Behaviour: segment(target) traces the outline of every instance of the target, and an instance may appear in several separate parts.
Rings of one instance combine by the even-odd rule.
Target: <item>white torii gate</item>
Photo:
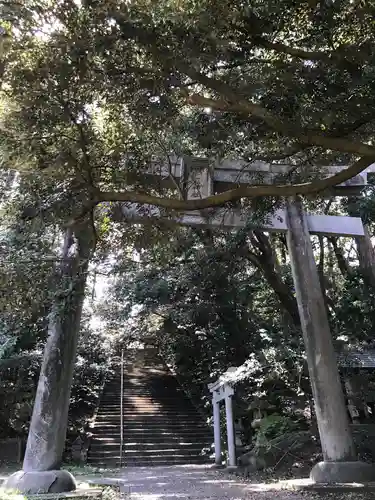
[[[299,199],[287,199],[285,209],[269,215],[266,221],[261,223],[256,228],[265,231],[279,231],[287,233],[287,241],[307,360],[324,460],[312,469],[311,478],[317,482],[354,482],[372,480],[375,472],[372,466],[357,461],[348,419],[325,305],[311,243],[310,234],[350,236],[362,239],[368,255],[375,264],[374,250],[360,218],[305,214]],[[263,174],[262,183],[275,182],[276,176],[286,174],[292,167],[287,165],[272,165],[259,162],[248,164],[237,162],[222,162],[210,167],[207,159],[198,158],[178,159],[171,157],[165,165],[154,163],[146,170],[146,174],[168,184],[173,175],[173,182],[179,181],[187,199],[204,198],[238,184],[250,184],[259,172]],[[121,206],[121,218],[140,223],[167,219],[174,224],[217,227],[230,229],[244,227],[248,215],[239,209],[194,211],[184,212],[172,217],[157,207],[124,202]],[[231,389],[227,384],[210,387],[213,392],[215,400],[214,410],[216,414],[215,453],[217,461],[220,449],[218,434],[218,402],[224,398],[227,410],[228,441],[232,443],[231,432]],[[358,176],[338,187],[337,195],[347,195],[357,194],[368,184],[368,176],[375,172],[375,163]],[[335,166],[325,168],[327,174],[333,174],[347,167]],[[235,456],[231,443],[229,449],[230,465],[235,465]]]
[[[219,466],[222,464],[221,449],[220,407],[220,402],[224,400],[225,404],[227,437],[228,459],[228,467],[236,467],[236,452],[234,427],[232,398],[234,394],[234,389],[232,383],[232,375],[236,372],[237,368],[231,367],[216,381],[208,385],[209,390],[212,394],[213,415],[214,437],[215,460],[215,464]]]

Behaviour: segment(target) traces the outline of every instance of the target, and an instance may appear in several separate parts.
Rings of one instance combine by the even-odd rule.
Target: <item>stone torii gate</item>
[[[365,253],[375,262],[375,258],[371,242],[359,218],[312,215],[304,213],[301,201],[297,199],[288,199],[283,209],[271,214],[266,221],[257,225],[257,229],[286,233],[298,305],[324,460],[313,468],[310,476],[317,482],[365,481],[372,479],[374,471],[372,466],[357,461],[342,390],[325,306],[309,234],[351,236],[363,240]],[[156,181],[168,187],[179,185],[187,199],[205,198],[215,193],[224,191],[235,185],[258,183],[261,172],[261,183],[273,183],[281,176],[286,175],[293,167],[286,165],[272,165],[260,162],[249,164],[231,161],[218,163],[211,168],[207,159],[170,157],[166,163],[151,162],[145,174],[149,176],[150,184]],[[10,477],[6,486],[20,485],[27,475],[35,477],[34,482],[54,482],[60,472],[64,480],[58,491],[68,491],[74,488],[74,479],[65,471],[51,469],[60,463],[66,432],[51,432],[48,425],[36,427],[37,418],[33,419],[30,429],[27,451],[27,467]],[[245,226],[248,214],[239,208],[185,212],[172,216],[157,207],[124,202],[120,207],[120,219],[135,223],[166,221],[176,224],[195,226],[223,227],[230,230]],[[53,414],[61,415],[61,429],[66,429],[67,411],[70,395],[70,379],[61,377],[55,380],[54,391],[62,395],[43,392],[39,399],[38,409],[41,418],[50,414],[49,409],[53,407]],[[367,185],[369,175],[375,173],[373,165],[349,182],[334,188],[333,194],[356,195]],[[62,366],[70,366],[73,361],[70,349],[60,349],[60,344],[51,344],[43,364],[48,367],[57,362]],[[334,166],[326,168],[326,173],[331,175],[346,167]],[[35,435],[45,446],[35,446]]]

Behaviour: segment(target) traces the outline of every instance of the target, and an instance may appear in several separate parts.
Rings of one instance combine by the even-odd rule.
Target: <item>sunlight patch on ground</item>
[[[220,479],[222,478],[218,479],[206,480],[202,481],[202,484],[212,484],[216,485],[229,484],[236,484],[236,482],[232,480],[226,479]],[[242,482],[237,484],[241,484],[242,486]]]
[[[178,498],[187,498],[189,494],[179,493],[166,493],[164,492],[159,494],[139,493],[132,493],[131,495],[132,499],[147,500],[157,500],[164,499],[169,497]]]
[[[7,491],[0,487],[0,499],[3,500],[26,500],[26,497],[23,495],[16,492],[8,491]]]
[[[128,398],[134,408],[132,409],[136,412],[141,413],[152,413],[155,411],[155,407],[162,407],[153,402],[152,398],[150,398],[143,396],[129,396]],[[145,406],[148,405],[150,406]]]

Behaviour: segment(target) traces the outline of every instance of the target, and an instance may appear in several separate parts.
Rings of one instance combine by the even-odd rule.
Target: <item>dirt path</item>
[[[287,500],[291,499],[298,500],[306,499],[306,495],[284,491],[265,491],[266,485],[244,483],[235,478],[229,478],[214,470],[200,466],[176,466],[172,467],[131,468],[121,473],[121,489],[124,493],[129,494],[132,500],[181,500],[190,499],[203,500],[207,499],[218,500],[236,499],[279,500]]]
[[[102,473],[98,475],[82,474],[75,470],[75,475],[78,483],[96,485],[117,485],[124,494],[124,498],[128,500],[240,500],[375,500],[375,492],[326,492],[322,493],[302,492],[294,492],[275,489],[275,485],[247,481],[243,481],[233,476],[229,476],[206,466],[177,466],[173,467],[142,467],[108,471],[108,475]],[[7,478],[13,470],[0,468],[0,487],[3,480]]]

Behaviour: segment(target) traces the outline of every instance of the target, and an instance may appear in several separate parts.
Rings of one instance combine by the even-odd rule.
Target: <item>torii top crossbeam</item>
[[[283,164],[271,164],[259,161],[248,163],[241,161],[224,160],[211,165],[208,159],[193,157],[182,157],[170,156],[163,162],[152,160],[150,166],[145,173],[151,178],[166,182],[171,179],[178,181],[188,199],[205,198],[217,192],[221,192],[236,185],[258,183],[271,184],[281,175],[286,175],[294,166]],[[143,223],[158,220],[163,221],[167,219],[175,224],[203,227],[215,227],[229,229],[245,227],[250,213],[239,208],[198,211],[186,211],[171,219],[163,209],[149,205],[140,205],[128,202],[121,205],[122,217],[133,222]],[[313,234],[351,236],[362,236],[364,232],[362,221],[355,217],[316,215],[307,215],[307,221],[309,232]],[[372,164],[360,174],[336,188],[334,194],[346,196],[358,195],[368,183],[369,177],[375,174],[375,164]],[[287,232],[285,210],[278,210],[257,224],[257,228],[265,231],[282,232]],[[321,169],[327,175],[334,175],[347,166],[329,166]]]
[[[150,168],[146,170],[146,174],[166,180],[172,176],[181,181],[186,180],[195,173],[208,171],[213,190],[219,192],[237,185],[250,185],[255,183],[272,184],[279,176],[286,176],[296,169],[296,165],[268,163],[263,161],[247,162],[243,160],[235,160],[227,159],[211,163],[207,158],[183,156],[179,157],[170,154],[166,161],[151,160]],[[334,187],[333,194],[342,195],[358,194],[362,188],[367,185],[370,177],[375,177],[375,163],[368,167],[359,174],[346,182]],[[347,168],[347,165],[330,165],[317,168],[311,167],[302,167],[304,171],[310,173],[316,171],[321,175],[332,176]]]

